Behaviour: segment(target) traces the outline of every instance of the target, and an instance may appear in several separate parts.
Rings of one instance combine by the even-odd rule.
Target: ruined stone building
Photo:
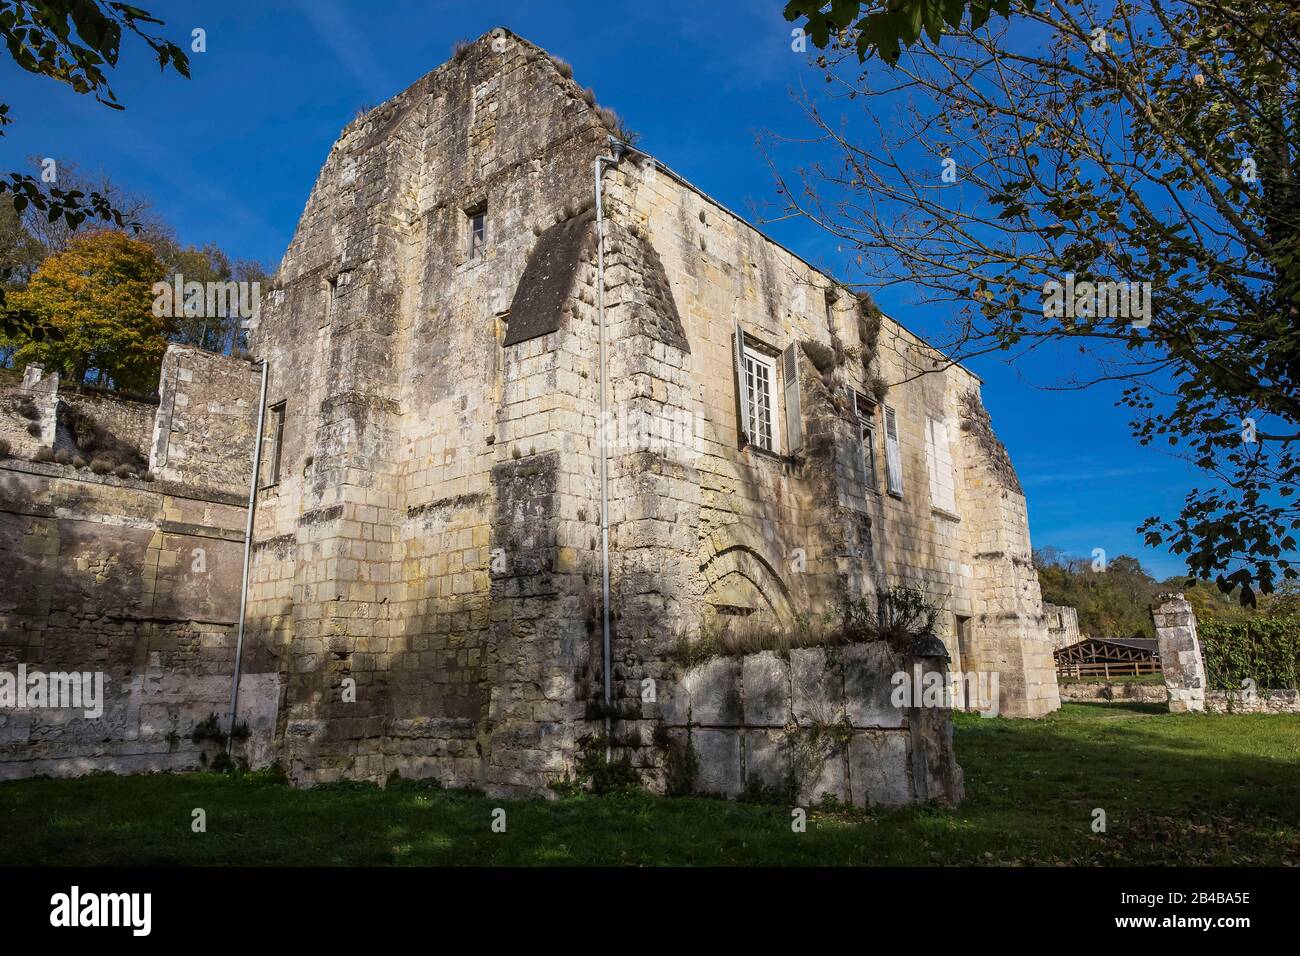
[[[834,743],[799,783],[800,793],[887,804],[961,797],[947,709],[893,703],[891,675],[912,669],[997,672],[1002,715],[1037,717],[1058,707],[1053,659],[1030,550],[1025,497],[980,400],[980,380],[648,156],[617,142],[615,121],[544,50],[497,30],[346,128],[325,161],[250,343],[269,368],[240,695],[254,760],[278,759],[296,783],[424,775],[505,794],[538,794],[576,771],[583,754],[610,747],[655,786],[724,794],[788,778],[803,731],[835,727]],[[223,706],[177,704],[172,684],[229,671],[240,582],[207,583],[185,563],[192,535],[206,535],[238,578],[242,507],[234,497],[247,478],[258,399],[259,366],[215,356],[186,376],[192,352],[172,351],[147,445],[154,483],[70,475],[57,463],[2,462],[5,555],[20,554],[33,588],[48,587],[57,567],[75,565],[84,608],[96,580],[132,593],[122,617],[4,595],[5,650],[33,663],[70,661],[73,646],[116,667],[123,733],[136,733],[135,763],[171,764],[163,733],[187,735],[192,717]],[[709,635],[805,633],[840,601],[897,584],[921,589],[940,609],[934,642],[764,649],[762,642],[693,655]],[[91,539],[124,525],[102,520],[92,535],[72,512],[83,498],[97,514],[129,513],[133,553],[116,558]],[[602,500],[608,503],[609,655],[604,652]],[[204,586],[226,596],[221,612],[202,610]],[[202,415],[224,416],[239,436],[209,430]],[[246,454],[243,479],[226,456]]]
[[[58,376],[29,365],[21,384],[0,387],[0,568],[0,685],[23,667],[32,672],[104,674],[103,715],[90,720],[81,710],[7,707],[0,696],[0,779],[37,774],[68,774],[100,769],[126,772],[189,769],[214,748],[191,739],[204,719],[228,711],[259,376],[248,362],[172,345],[163,363],[159,399],[146,401],[61,387]],[[280,682],[273,666],[259,661],[256,673],[245,673],[243,719],[262,729],[261,737],[247,742],[251,759],[267,761]]]

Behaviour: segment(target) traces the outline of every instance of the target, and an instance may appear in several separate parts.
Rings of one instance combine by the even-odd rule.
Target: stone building
[[[790,675],[823,652],[801,651],[766,667],[729,659],[685,673],[673,650],[710,621],[759,617],[787,626],[886,583],[919,586],[945,609],[938,626],[955,669],[999,672],[1002,714],[1037,717],[1059,705],[1030,547],[1024,495],[979,400],[979,380],[889,319],[879,319],[832,281],[646,155],[613,143],[614,121],[545,51],[499,30],[344,129],[318,177],[253,341],[268,362],[277,447],[257,512],[250,603],[252,629],[287,662],[280,734],[286,768],[299,780],[433,773],[449,781],[534,792],[573,770],[575,757],[605,731],[649,773],[660,767],[655,744],[688,738],[715,790],[735,791],[792,715],[779,698],[799,694]],[[606,436],[611,665],[609,703],[604,700],[601,431]],[[908,749],[907,720],[896,712],[858,727],[873,748],[898,756]],[[775,716],[757,718],[761,671]],[[902,666],[891,657],[873,662],[886,677]]]
[[[498,29],[346,128],[326,159],[249,344],[270,369],[249,584],[245,671],[263,683],[240,694],[269,697],[276,727],[265,744],[297,783],[423,775],[504,794],[537,794],[576,772],[584,753],[626,755],[651,785],[733,795],[749,784],[779,785],[798,763],[801,798],[828,792],[861,804],[961,798],[947,709],[895,698],[896,675],[940,671],[997,673],[999,713],[1034,718],[1059,706],[1054,668],[1029,541],[1025,497],[980,400],[980,380],[648,156],[619,142],[617,120],[571,79],[571,70],[525,40]],[[934,641],[786,647],[791,635],[813,635],[842,598],[867,598],[894,584],[921,590],[940,609]],[[151,460],[186,481],[210,467],[195,448],[179,456],[157,451],[189,406],[158,414]]]

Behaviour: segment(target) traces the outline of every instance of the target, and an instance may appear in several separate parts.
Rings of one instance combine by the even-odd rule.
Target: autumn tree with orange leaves
[[[75,237],[66,250],[46,258],[24,290],[10,295],[10,307],[27,312],[62,333],[62,339],[25,340],[14,354],[14,367],[37,361],[78,384],[90,382],[126,391],[151,392],[156,384],[172,321],[154,315],[152,286],[163,277],[164,268],[150,245],[113,230],[98,230]]]

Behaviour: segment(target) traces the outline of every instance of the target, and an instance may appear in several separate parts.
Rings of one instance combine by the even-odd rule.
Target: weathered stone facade
[[[542,793],[605,735],[652,780],[663,778],[663,731],[679,727],[662,708],[688,678],[673,648],[714,616],[763,617],[784,624],[828,610],[842,593],[869,596],[880,583],[918,586],[945,609],[939,625],[954,669],[999,671],[1004,715],[1037,716],[1057,707],[1055,674],[1030,552],[1024,497],[978,398],[979,381],[887,318],[877,340],[862,342],[856,299],[666,169],[633,151],[604,166],[604,284],[599,280],[592,169],[612,145],[605,117],[543,51],[505,32],[485,38],[344,130],[321,171],[251,344],[270,364],[269,403],[285,407],[280,476],[262,492],[255,523],[249,636],[285,660],[286,696],[278,733],[287,771],[299,782],[425,774],[506,793]],[[745,440],[737,414],[736,329],[744,345],[773,356],[779,432],[798,429],[768,452]],[[890,386],[876,414],[877,457],[886,458],[886,428],[897,436],[899,487],[887,493],[883,467],[871,488],[852,392],[872,392],[863,352]],[[613,704],[602,700],[600,425],[607,439]],[[904,771],[922,737],[943,753],[947,712],[871,727],[916,739],[885,749]],[[601,419],[600,295],[608,345],[608,413]],[[961,787],[954,763],[938,776],[949,799]],[[914,777],[891,792],[919,794]],[[662,696],[644,699],[648,680]]]
[[[1079,642],[1082,638],[1079,628],[1077,608],[1044,603],[1043,607],[1050,642],[1053,650],[1059,650]]]
[[[0,709],[0,778],[106,770],[129,772],[194,768],[217,747],[214,741],[190,739],[197,726],[213,714],[224,717],[229,706],[246,514],[247,478],[237,482],[233,471],[193,469],[183,482],[154,475],[121,477],[89,467],[93,454],[76,443],[92,437],[101,452],[137,463],[147,461],[159,408],[151,403],[60,390],[57,376],[31,367],[21,388],[4,397],[7,409],[30,402],[38,407],[41,434],[0,461],[0,672],[13,677],[23,666],[27,673],[89,673],[103,676],[103,714],[92,718],[75,709],[38,707]],[[242,409],[228,428],[209,417],[175,440],[209,447],[218,436],[230,461],[252,460],[257,374],[248,363],[218,356],[195,357],[211,374],[189,377],[190,393]],[[254,762],[269,762],[280,679],[278,662],[258,649],[245,657],[240,717],[251,733],[238,752]],[[164,396],[176,388],[176,362],[194,351],[172,347],[161,379]],[[27,421],[21,414],[0,415],[10,425]]]

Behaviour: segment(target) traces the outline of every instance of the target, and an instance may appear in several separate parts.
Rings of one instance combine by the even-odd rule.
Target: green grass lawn
[[[226,776],[206,773],[23,781],[0,784],[0,864],[483,865],[585,864],[750,865],[781,864],[1300,864],[1300,717],[1271,715],[1169,715],[1156,706],[1069,703],[1058,713],[1041,721],[1014,721],[957,714],[956,741],[970,796],[958,810],[922,807],[893,811],[810,811],[806,833],[792,833],[790,809],[699,798],[664,798],[638,794],[513,803],[406,781],[381,789],[362,785],[338,785],[297,792],[261,774]],[[495,807],[506,809],[507,832],[493,833],[490,820]],[[206,810],[207,833],[191,833],[192,809]],[[1092,810],[1106,810],[1107,833],[1092,833]]]

